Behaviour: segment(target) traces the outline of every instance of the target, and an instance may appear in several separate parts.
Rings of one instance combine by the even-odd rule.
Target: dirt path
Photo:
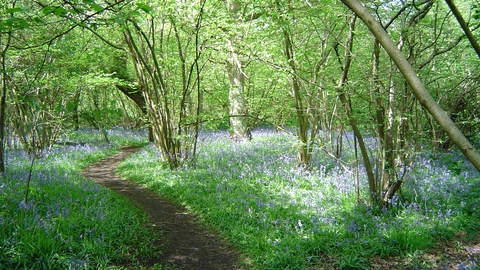
[[[93,164],[84,170],[83,174],[95,181],[123,195],[143,208],[149,216],[151,224],[154,230],[162,231],[162,238],[156,241],[161,246],[162,256],[155,258],[151,258],[148,262],[144,262],[144,266],[152,266],[156,263],[186,270],[197,269],[212,269],[225,270],[242,269],[239,264],[240,254],[234,249],[223,242],[219,237],[203,228],[193,215],[187,213],[186,209],[167,200],[142,187],[136,185],[122,179],[115,173],[121,161],[140,149],[133,147],[124,147],[120,153]]]

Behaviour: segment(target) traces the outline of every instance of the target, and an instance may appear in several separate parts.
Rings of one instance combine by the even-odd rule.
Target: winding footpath
[[[147,189],[120,178],[116,172],[119,165],[122,161],[140,149],[136,147],[124,147],[119,153],[95,163],[84,170],[83,175],[104,186],[126,197],[145,211],[149,217],[150,225],[154,231],[160,232],[161,238],[154,241],[161,246],[162,255],[156,258],[151,258],[141,265],[148,267],[158,263],[162,265],[187,270],[196,269],[203,270],[207,269],[224,270],[244,269],[240,266],[241,257],[240,253],[226,243],[213,233],[208,231],[193,215],[188,213],[186,209],[167,200]]]

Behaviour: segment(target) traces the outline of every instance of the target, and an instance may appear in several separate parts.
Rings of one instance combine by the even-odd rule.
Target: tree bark
[[[295,107],[297,118],[297,122],[299,126],[298,133],[298,137],[300,141],[298,148],[298,161],[301,166],[306,167],[310,166],[311,156],[308,150],[308,121],[305,115],[305,111],[300,92],[300,84],[298,80],[298,73],[294,57],[294,51],[292,42],[291,37],[289,31],[285,29],[284,31],[285,47],[285,54],[290,68],[292,72],[292,86],[293,94],[295,102]]]
[[[154,48],[146,34],[133,22],[131,22],[139,34],[142,38],[138,44],[135,41],[129,28],[125,26],[124,33],[124,37],[134,64],[140,90],[141,88],[144,97],[149,119],[153,129],[154,143],[159,150],[163,161],[167,163],[171,169],[179,168],[180,163],[181,153],[179,152],[181,142],[179,138],[175,133],[178,123],[175,122],[170,110],[176,111],[174,107],[169,106],[169,98],[163,77],[160,71],[161,69],[158,63]],[[138,45],[142,46],[146,53],[141,51]]]
[[[7,92],[6,67],[6,48],[1,53],[1,63],[2,67],[1,78],[1,83],[0,106],[0,173],[5,172],[5,140],[6,118],[6,96]]]
[[[455,125],[448,115],[438,104],[432,97],[424,86],[412,67],[379,23],[374,18],[363,5],[356,0],[342,0],[342,2],[354,12],[367,26],[379,41],[391,58],[395,63],[412,89],[417,99],[420,103],[433,117],[446,133],[478,171],[480,171],[480,154]]]
[[[4,45],[3,42],[3,37],[1,32],[0,35],[0,44],[3,48],[0,53],[1,63],[1,80],[0,85],[1,83],[0,104],[0,174],[6,171],[5,164],[5,148],[6,112],[6,106],[7,84],[7,77],[6,64],[7,50],[9,49],[12,36],[12,32],[6,32],[7,37]]]
[[[372,168],[367,149],[361,133],[357,125],[353,115],[353,111],[350,103],[345,93],[344,88],[348,81],[348,75],[352,59],[353,44],[356,19],[356,16],[353,16],[350,22],[349,27],[349,32],[347,38],[345,52],[345,62],[342,68],[342,74],[340,80],[338,84],[337,92],[339,93],[339,97],[346,110],[347,115],[355,136],[358,140],[362,156],[363,161],[367,175],[369,187],[369,191],[370,199],[372,203],[376,203],[377,199],[377,190],[376,186],[375,179]],[[337,56],[339,57],[338,51],[336,49]],[[341,64],[340,57],[339,59]]]
[[[248,123],[248,117],[247,100],[244,93],[245,81],[245,77],[239,61],[235,52],[233,52],[233,47],[231,46],[231,60],[227,68],[229,76],[230,87],[229,94],[230,112],[231,138],[235,140],[247,140],[251,139]]]
[[[116,85],[117,89],[118,89],[124,94],[137,104],[137,105],[145,116],[148,116],[148,113],[146,104],[145,99],[142,93],[142,92],[136,90],[128,86],[120,85]],[[149,142],[154,142],[153,130],[150,124],[148,127],[149,138]]]
[[[228,42],[228,48],[230,52],[230,58],[227,65],[227,69],[229,76],[230,87],[229,92],[230,113],[231,138],[235,140],[251,140],[251,135],[249,124],[247,101],[244,91],[245,87],[245,74],[242,68],[242,64],[237,54],[234,49],[233,42],[235,40],[235,36],[226,42]],[[234,0],[227,0],[227,9],[230,13],[233,19],[238,22],[240,21],[240,13],[241,5],[240,1]]]
[[[385,191],[394,178],[393,169],[394,161],[393,152],[394,152],[391,134],[393,126],[390,114],[392,106],[391,102],[387,102],[388,109],[386,111],[384,104],[384,100],[382,97],[381,85],[379,81],[380,55],[380,44],[376,38],[374,42],[373,61],[372,74],[376,108],[377,131],[380,142],[380,157],[377,164],[378,170],[378,174],[377,183],[379,184],[378,188]],[[387,100],[390,101],[391,92],[389,92]]]
[[[73,102],[74,102],[72,115],[73,127],[74,131],[78,131],[79,129],[79,122],[80,124],[79,117],[79,103],[80,101],[81,91],[79,88],[74,94],[74,98]]]

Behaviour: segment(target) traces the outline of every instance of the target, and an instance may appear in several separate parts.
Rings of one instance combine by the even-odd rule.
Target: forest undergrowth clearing
[[[477,200],[480,190],[480,180],[477,172],[465,165],[460,172],[452,170],[453,164],[463,164],[453,154],[447,158],[429,156],[425,153],[417,157],[416,165],[406,174],[402,192],[394,198],[391,209],[376,209],[358,202],[356,197],[353,170],[348,172],[319,150],[315,151],[312,167],[309,171],[300,170],[296,165],[295,139],[288,135],[270,130],[255,130],[252,142],[240,143],[229,141],[227,132],[202,133],[197,164],[192,167],[186,166],[175,171],[160,167],[154,147],[147,147],[127,160],[120,168],[122,175],[187,207],[204,222],[219,232],[248,256],[261,269],[306,268],[319,269],[326,265],[342,268],[368,268],[374,265],[378,259],[397,257],[407,267],[417,267],[421,269],[435,269],[429,257],[421,256],[441,241],[454,241],[462,232],[475,237],[478,233],[479,223]],[[442,259],[443,265],[467,265],[471,268],[478,265],[478,256],[471,254],[465,261]],[[366,198],[366,177],[360,172],[360,185],[362,197]],[[351,158],[352,153],[345,149],[342,159],[348,162]]]
[[[200,221],[245,254],[258,269],[331,269],[342,268],[373,269],[380,265],[394,269],[471,269],[478,268],[478,197],[480,193],[479,176],[460,158],[453,153],[435,156],[424,153],[417,158],[417,165],[406,175],[404,188],[390,209],[376,209],[357,203],[351,174],[319,151],[314,153],[314,162],[310,171],[299,170],[296,164],[296,141],[291,135],[266,130],[255,130],[252,142],[238,143],[228,140],[228,132],[206,132],[201,134],[197,166],[187,166],[173,171],[161,166],[153,146],[147,146],[127,160],[120,169],[123,175],[185,207]],[[87,164],[113,153],[109,146],[93,147],[89,144],[57,148],[35,163],[29,203],[22,204],[30,161],[26,155],[9,154],[10,170],[2,179],[0,197],[3,207],[0,212],[2,264],[11,269],[29,267],[64,267],[110,268],[118,262],[128,260],[137,266],[140,259],[152,256],[152,239],[142,226],[146,221],[139,211],[126,206],[121,198],[109,195],[74,173]],[[123,144],[138,144],[139,136],[128,137],[129,131],[118,132]],[[110,211],[116,214],[111,218],[119,222],[103,223]],[[126,238],[113,234],[125,229],[134,234],[123,234]],[[71,206],[66,195],[78,193]],[[365,190],[365,177],[360,175],[362,191]],[[350,155],[346,149],[342,158],[347,161]],[[105,252],[103,243],[109,243],[109,253]],[[88,134],[80,140],[91,139],[92,134]],[[67,224],[78,224],[74,229]],[[72,213],[85,213],[79,216]],[[24,243],[36,243],[29,246]]]

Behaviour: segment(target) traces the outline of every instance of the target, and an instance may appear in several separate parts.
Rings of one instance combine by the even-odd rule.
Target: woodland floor
[[[209,230],[193,215],[184,208],[142,187],[120,178],[116,172],[120,162],[140,149],[136,147],[124,147],[120,153],[93,164],[82,173],[94,181],[107,187],[131,200],[146,212],[149,218],[149,224],[154,232],[160,232],[161,238],[154,241],[161,253],[146,260],[140,262],[143,267],[149,267],[158,264],[176,269],[188,270],[197,269],[206,270],[210,269],[221,270],[248,269],[253,268],[236,249],[229,245],[215,233]],[[462,234],[454,241],[447,241],[439,243],[432,249],[414,258],[397,257],[383,258],[375,257],[370,259],[371,269],[412,269],[412,265],[418,265],[420,269],[470,269],[473,262],[479,263],[480,251],[480,232],[470,237]],[[338,265],[325,254],[318,254],[324,261],[323,267],[313,269],[338,269]],[[125,268],[134,268],[133,265],[125,264]]]

